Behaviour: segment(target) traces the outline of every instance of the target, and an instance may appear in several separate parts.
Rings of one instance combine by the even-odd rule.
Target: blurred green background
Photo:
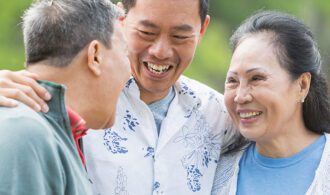
[[[323,59],[323,70],[328,76],[330,82],[330,0],[259,0],[210,0],[210,7],[211,23],[197,51],[192,65],[186,70],[185,74],[207,84],[223,93],[223,85],[225,76],[230,60],[231,52],[228,43],[229,38],[231,34],[242,21],[257,10],[265,9],[271,9],[288,12],[295,15],[304,21],[312,29],[320,48]],[[0,1],[0,69],[18,70],[23,68],[24,60],[24,54],[21,27],[21,16],[26,8],[27,8],[33,0],[13,0],[9,1]]]

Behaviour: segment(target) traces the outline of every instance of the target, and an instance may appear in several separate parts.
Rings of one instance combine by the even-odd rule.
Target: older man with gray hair
[[[21,194],[57,194],[80,195],[91,194],[91,184],[83,166],[84,160],[79,147],[78,140],[85,132],[87,128],[103,128],[110,127],[114,121],[116,103],[120,93],[130,75],[130,68],[128,59],[126,55],[127,51],[119,20],[120,13],[109,0],[60,0],[52,1],[42,0],[34,2],[23,16],[23,27],[27,69],[31,72],[38,74],[42,85],[49,90],[52,98],[48,103],[49,112],[45,114],[36,112],[21,103],[15,108],[0,108],[0,194],[16,195]]]

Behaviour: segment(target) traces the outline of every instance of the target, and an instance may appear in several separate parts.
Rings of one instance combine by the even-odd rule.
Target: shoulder
[[[326,133],[325,132],[326,141],[320,163],[316,171],[315,176],[313,182],[308,191],[306,194],[310,195],[311,194],[330,194],[330,179],[329,175],[330,171],[330,134]]]
[[[246,150],[246,146],[245,149],[220,156],[217,166],[217,171],[216,173],[219,178],[228,177],[228,175],[230,175],[232,176],[236,166],[236,168],[238,168],[239,162],[242,156]]]
[[[196,97],[200,99],[202,102],[203,106],[210,106],[215,108],[216,109],[222,108],[225,110],[223,95],[217,91],[206,85],[198,81],[189,78],[184,76],[181,76],[175,85],[179,92],[191,94]]]
[[[195,98],[199,104],[198,109],[205,118],[212,128],[219,132],[225,132],[229,131],[236,132],[235,128],[228,114],[226,107],[224,103],[224,99],[223,95],[210,87],[204,84],[197,81],[184,76],[181,76],[177,82],[176,81],[175,87],[179,94],[189,94],[187,95],[193,98],[182,98],[184,103],[191,99]],[[184,97],[186,96],[181,96]]]
[[[330,142],[330,134],[328,133],[324,133],[325,137],[326,137],[326,141],[329,142]]]
[[[328,161],[329,163],[328,169],[329,168],[330,170],[330,134],[326,133],[324,134],[326,139],[326,140],[323,152],[323,159]]]
[[[213,93],[218,96],[222,96],[223,95],[212,88],[196,80],[189,78],[185,76],[181,76],[177,82],[177,84],[189,87],[190,89],[199,94],[208,94]]]
[[[0,145],[3,146],[5,145],[15,147],[20,147],[24,149],[27,145],[32,144],[34,145],[43,143],[42,140],[49,136],[50,128],[46,121],[37,113],[24,105],[20,104],[17,108],[0,108],[0,122],[1,126],[0,131]]]

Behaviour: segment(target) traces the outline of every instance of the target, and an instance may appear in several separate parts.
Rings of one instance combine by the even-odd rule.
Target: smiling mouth
[[[144,62],[144,64],[150,72],[155,73],[153,74],[157,74],[159,75],[167,72],[173,67],[170,65],[159,65],[147,62]]]
[[[258,116],[262,114],[262,112],[243,112],[241,113],[242,112],[238,113],[240,118],[245,119],[253,118],[254,117]]]

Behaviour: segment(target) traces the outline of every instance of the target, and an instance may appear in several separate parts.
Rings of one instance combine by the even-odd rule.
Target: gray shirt
[[[150,104],[148,104],[148,106],[153,114],[157,129],[158,135],[160,134],[161,123],[166,116],[170,105],[175,96],[175,93],[173,87],[172,87],[167,95],[167,96],[160,100],[152,103]]]

